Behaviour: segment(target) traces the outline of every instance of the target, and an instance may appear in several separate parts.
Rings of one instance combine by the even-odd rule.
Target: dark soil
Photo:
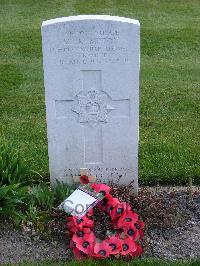
[[[138,198],[134,198],[127,187],[114,188],[112,194],[124,201],[129,202],[132,206],[134,210],[140,214],[146,225],[145,229],[144,250],[143,257],[151,257],[171,260],[178,259],[200,258],[200,191],[199,187],[194,187],[192,192],[184,187],[170,187],[142,188],[140,189]],[[16,229],[7,223],[1,223],[0,230],[0,264],[7,263],[16,263],[22,261],[36,261],[49,260],[53,261],[62,260],[68,260],[72,258],[71,252],[68,246],[69,241],[69,237],[66,232],[65,226],[65,216],[61,213],[54,213],[47,229],[51,231],[51,237],[44,236],[36,232],[32,229],[28,227],[24,227],[20,229]]]

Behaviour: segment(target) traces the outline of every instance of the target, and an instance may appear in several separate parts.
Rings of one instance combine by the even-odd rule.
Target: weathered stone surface
[[[50,173],[52,183],[57,179],[72,182],[72,176],[78,174],[81,167],[88,167],[89,173],[104,181],[120,178],[120,183],[129,184],[132,180],[135,189],[137,189],[138,167],[138,132],[139,110],[139,50],[140,45],[139,22],[131,19],[118,17],[90,15],[60,18],[43,22],[42,29],[44,76],[46,103],[47,126]]]

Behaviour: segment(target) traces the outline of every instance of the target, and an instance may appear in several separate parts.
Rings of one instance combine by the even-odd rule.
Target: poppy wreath
[[[101,201],[94,207],[88,211],[86,215],[79,219],[73,216],[67,217],[67,226],[70,236],[70,247],[73,251],[74,255],[77,259],[88,258],[106,258],[114,256],[118,258],[122,256],[131,257],[136,257],[141,255],[142,251],[141,242],[143,238],[143,231],[144,223],[138,219],[138,215],[131,210],[131,206],[125,202],[121,202],[116,198],[113,197],[110,193],[111,188],[104,184],[98,184],[94,183],[90,185],[93,190],[104,195],[104,199]],[[95,236],[94,223],[94,208],[98,208],[102,212],[106,214],[110,217],[109,221],[112,228],[107,234],[105,239],[101,240]]]

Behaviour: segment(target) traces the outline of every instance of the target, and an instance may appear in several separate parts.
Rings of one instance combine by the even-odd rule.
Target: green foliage
[[[0,215],[12,217],[14,221],[16,225],[17,224],[25,218],[25,217],[22,213],[21,209],[19,208],[24,206],[24,200],[26,199],[27,195],[27,187],[23,186],[22,188],[20,185],[21,184],[12,184],[8,185],[4,185],[0,187]]]
[[[27,182],[27,177],[30,172],[28,170],[24,161],[21,159],[18,151],[14,151],[14,149],[12,145],[12,143],[8,143],[5,139],[6,138],[1,138],[0,141],[0,187],[1,185],[22,184],[26,184]]]
[[[0,140],[0,216],[8,216],[12,218],[15,224],[19,224],[26,216],[22,213],[22,209],[26,206],[24,202],[27,196],[27,192],[28,190],[26,184],[28,183],[27,178],[28,174],[30,173],[27,168],[25,162],[21,158],[18,151],[15,151],[14,146],[13,148],[13,143],[8,143],[3,136]]]
[[[43,227],[43,223],[49,218],[52,211],[55,208],[73,191],[73,187],[71,187],[63,183],[58,181],[52,189],[48,183],[43,183],[35,184],[29,187],[26,185],[27,181],[26,176],[28,172],[17,152],[15,154],[13,146],[1,140],[0,145],[0,169],[1,173],[0,180],[0,215],[1,215],[13,218],[14,223],[18,224],[23,221],[33,222],[36,227],[41,229]]]
[[[46,225],[46,223],[47,225],[49,220],[51,220],[59,204],[65,199],[66,199],[73,190],[73,187],[71,187],[61,182],[57,182],[53,188],[52,189],[48,183],[41,183],[34,185],[31,187],[29,187],[29,193],[26,199],[25,204],[26,208],[25,209],[25,216],[23,222],[24,222],[32,226],[37,230],[41,231],[46,234],[48,234],[49,230]]]
[[[54,205],[54,196],[51,190],[47,184],[45,183],[41,183],[36,185],[35,186],[34,184],[30,190],[30,196],[29,194],[30,202],[33,206],[38,206],[36,207],[42,210],[51,210]]]
[[[59,205],[59,204],[67,198],[75,189],[75,185],[70,186],[65,183],[61,182],[58,180],[56,180],[56,183],[52,189],[53,195],[54,193],[54,198],[55,206]]]
[[[0,141],[0,216],[4,216],[11,217],[16,225],[23,221],[26,222],[33,222],[36,227],[42,230],[44,222],[49,219],[51,213],[54,207],[57,207],[74,189],[63,183],[58,181],[52,189],[50,188],[49,184],[45,183],[34,184],[34,185],[27,187],[31,183],[28,178],[28,174],[30,176],[31,171],[28,171],[28,168],[25,163],[20,157],[19,153],[15,149],[12,142],[8,143],[5,138],[1,138]]]
[[[134,259],[127,262],[120,259],[105,259],[103,260],[88,260],[76,261],[74,260],[66,262],[63,261],[55,262],[48,261],[44,262],[38,262],[36,263],[32,262],[28,262],[20,263],[19,266],[54,266],[58,265],[63,266],[102,266],[100,265],[107,266],[119,266],[123,265],[134,266],[199,266],[200,264],[200,260],[174,261],[167,261],[156,259]]]
[[[41,183],[34,185],[30,189],[28,202],[34,206],[36,206],[41,210],[49,210],[49,211],[53,208],[55,208],[65,199],[73,192],[75,188],[66,184],[62,182],[57,181],[52,189],[48,183]]]
[[[26,216],[25,220],[30,221],[37,221],[39,216],[39,210],[35,204],[33,203],[29,203],[28,205],[27,203],[26,213],[25,211]]]
[[[27,206],[23,223],[30,225],[35,229],[40,231],[46,234],[46,233],[48,233],[47,227],[46,229],[45,225],[51,218],[51,214],[50,210],[41,210],[38,206],[33,203],[29,203],[31,204],[27,204]],[[46,230],[47,232],[45,232]]]

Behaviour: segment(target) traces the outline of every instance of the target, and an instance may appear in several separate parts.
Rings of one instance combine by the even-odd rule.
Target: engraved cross
[[[83,129],[84,147],[84,162],[85,166],[98,165],[103,164],[103,137],[104,139],[103,129],[109,122],[109,120],[114,119],[118,117],[123,118],[129,117],[130,113],[130,100],[126,99],[112,100],[110,96],[106,92],[102,90],[102,71],[98,70],[82,70],[82,88],[76,96],[74,100],[68,100],[56,101],[56,113],[62,117],[64,117],[65,112],[73,111],[77,116],[77,120],[80,124],[84,125]]]

